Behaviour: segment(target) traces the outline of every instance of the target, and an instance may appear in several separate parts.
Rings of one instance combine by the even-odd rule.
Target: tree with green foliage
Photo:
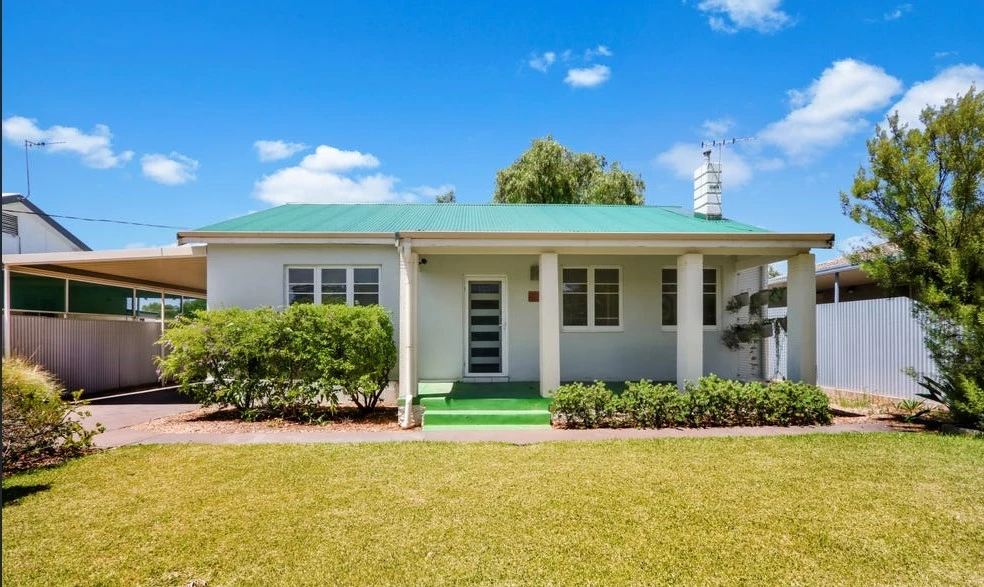
[[[868,144],[868,169],[860,167],[850,193],[840,193],[844,212],[852,219],[867,226],[890,245],[854,255],[854,259],[879,284],[887,288],[906,287],[915,297],[917,312],[927,329],[927,345],[952,397],[944,397],[956,419],[965,423],[984,422],[984,190],[984,94],[971,90],[937,108],[926,108],[920,116],[921,126],[901,124],[897,115],[889,116],[887,128],[879,126]]]
[[[623,169],[618,162],[608,163],[605,157],[591,153],[575,153],[550,137],[533,140],[531,147],[518,158],[512,165],[497,172],[494,201],[498,203],[596,204],[617,204],[640,205],[644,203],[644,181],[636,174]]]
[[[437,195],[435,199],[436,203],[456,203],[456,196],[455,191],[456,190],[452,189],[442,194]]]

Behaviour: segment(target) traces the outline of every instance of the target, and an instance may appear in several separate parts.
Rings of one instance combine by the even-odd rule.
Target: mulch
[[[397,407],[379,407],[373,412],[367,415],[359,414],[356,409],[348,407],[339,407],[333,416],[327,414],[322,422],[311,423],[277,417],[272,417],[254,421],[243,421],[236,409],[227,407],[207,407],[158,419],[130,427],[134,430],[181,434],[194,433],[258,433],[281,432],[336,432],[398,431],[402,430],[397,420]]]

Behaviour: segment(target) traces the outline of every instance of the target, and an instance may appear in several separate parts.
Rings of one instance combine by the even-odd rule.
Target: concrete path
[[[107,448],[136,444],[204,443],[209,444],[272,444],[396,442],[427,441],[466,442],[500,442],[512,444],[528,444],[553,441],[598,441],[624,439],[640,439],[718,437],[751,437],[896,431],[889,424],[878,422],[864,422],[823,426],[779,427],[747,427],[692,429],[604,429],[582,430],[546,429],[520,430],[454,430],[426,432],[421,430],[374,432],[300,432],[276,431],[257,433],[166,433],[150,430],[134,430],[132,426],[152,420],[195,410],[199,405],[190,403],[170,388],[98,398],[85,408],[93,414],[83,423],[90,427],[99,421],[107,430],[94,438],[97,446]]]
[[[682,437],[690,438],[705,437],[729,437],[736,436],[751,437],[872,432],[890,432],[895,430],[883,423],[860,423],[824,426],[792,427],[742,427],[730,428],[641,430],[637,429],[553,430],[496,430],[492,431],[472,430],[427,432],[419,430],[383,432],[280,432],[258,433],[166,433],[121,429],[106,432],[96,437],[96,445],[103,447],[113,447],[134,444],[164,444],[187,443],[222,444],[278,444],[400,442],[424,441],[465,442],[500,442],[512,444],[529,444],[553,441],[598,441],[622,439],[652,439]]]

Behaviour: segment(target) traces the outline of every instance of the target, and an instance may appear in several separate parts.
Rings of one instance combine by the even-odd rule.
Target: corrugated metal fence
[[[160,352],[155,343],[160,336],[160,323],[18,315],[12,315],[11,320],[11,345],[13,353],[27,358],[39,364],[59,378],[69,391],[81,389],[88,393],[141,385],[152,384],[158,381],[153,357]]]
[[[916,372],[934,376],[937,372],[923,341],[924,330],[912,314],[913,304],[908,297],[893,298],[817,305],[817,365],[818,385],[825,387],[902,398],[912,398],[923,389],[904,371],[911,366]],[[784,332],[778,339],[778,350],[775,338],[765,341],[765,374],[767,378],[786,377],[786,343]],[[785,316],[787,308],[769,308],[766,315],[771,318]]]

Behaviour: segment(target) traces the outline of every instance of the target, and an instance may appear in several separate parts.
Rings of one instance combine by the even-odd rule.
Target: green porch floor
[[[538,382],[528,382],[474,383],[470,382],[419,382],[418,387],[418,397],[414,401],[424,407],[423,430],[484,429],[550,429],[550,412],[548,409],[552,399],[540,397]]]

